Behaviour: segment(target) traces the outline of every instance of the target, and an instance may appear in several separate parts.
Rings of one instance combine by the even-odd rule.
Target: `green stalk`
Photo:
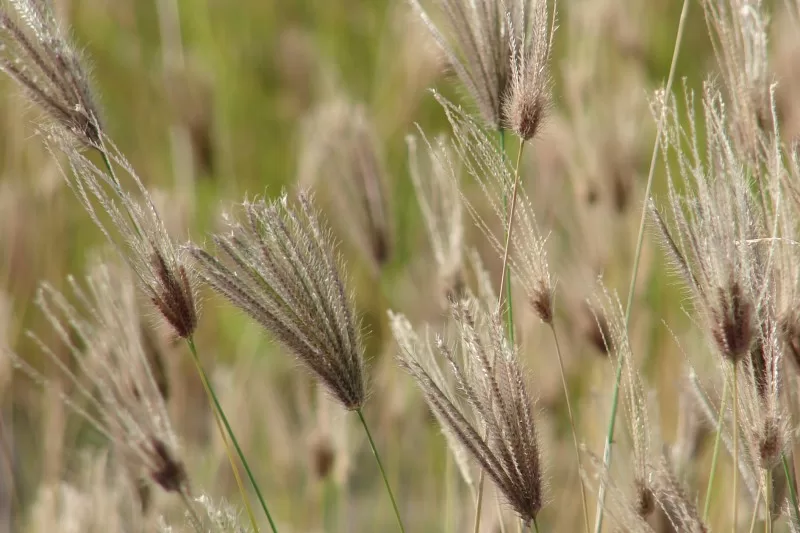
[[[724,412],[726,406],[728,382],[725,379],[723,390],[723,394],[719,414],[719,419],[717,425],[714,448],[713,451],[711,468],[708,481],[703,514],[703,521],[707,522],[713,485],[716,469],[718,454],[720,446]]]
[[[664,108],[659,119],[650,165],[639,229],[630,286],[626,305],[625,322],[626,329],[628,328],[644,238],[644,232],[648,206],[654,177],[655,167],[659,149],[659,143],[666,115],[666,109],[671,93],[678,57],[688,13],[689,0],[684,0],[680,16],[668,79],[665,89],[665,97]],[[617,363],[612,399],[612,403],[603,456],[603,467],[606,472],[610,467],[612,447],[617,413],[622,372],[622,359]],[[602,529],[606,487],[602,482],[599,489],[596,514],[595,533],[600,533]]]
[[[532,523],[533,529],[535,533],[539,533],[538,523],[537,522],[535,518],[532,521]]]
[[[508,272],[507,258],[505,256],[502,274],[498,307],[502,305],[504,289],[506,296],[505,321],[508,338],[513,346],[514,341],[513,310],[510,276]],[[477,489],[476,510],[473,533],[479,533],[483,502],[483,489],[485,478],[485,472],[481,469],[478,480]],[[498,129],[500,150],[504,159],[506,155],[505,136],[505,129],[502,128]],[[504,213],[508,210],[506,193],[504,191],[503,196],[503,203]],[[507,256],[507,246],[505,254]]]
[[[733,395],[732,399],[733,415],[733,492],[732,512],[733,520],[732,532],[736,533],[738,501],[738,491],[737,489],[738,479],[738,407],[738,364],[734,363],[733,370]]]
[[[268,508],[258,485],[241,448],[214,391],[209,382],[198,356],[195,344],[191,337],[186,340],[202,382],[213,404],[214,410],[218,415],[226,430],[234,446],[262,507],[273,533],[277,533],[277,528]],[[251,515],[251,521],[254,521],[247,498],[244,498],[245,504]],[[237,470],[234,466],[234,472],[237,476]],[[259,532],[256,526],[254,531]]]
[[[397,504],[389,483],[387,476],[372,436],[360,407],[356,412],[363,426],[371,448],[382,476],[384,483],[392,504],[398,523],[401,532],[405,533],[405,531]]]
[[[800,511],[798,511],[798,498],[796,490],[794,477],[790,473],[789,466],[785,452],[782,455],[782,463],[789,487],[792,506],[792,512],[794,521],[796,524],[800,524]]]

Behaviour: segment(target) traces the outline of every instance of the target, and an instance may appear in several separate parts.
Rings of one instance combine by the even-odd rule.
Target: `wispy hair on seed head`
[[[47,283],[42,285],[36,301],[60,343],[74,360],[75,370],[59,356],[59,349],[52,347],[35,334],[29,334],[59,373],[76,391],[76,398],[63,396],[64,403],[111,441],[123,456],[135,476],[144,476],[168,492],[181,492],[187,490],[187,475],[178,451],[178,445],[157,383],[142,345],[141,332],[133,282],[124,270],[97,263],[86,278],[85,288],[72,278],[68,279],[74,303]],[[15,365],[33,379],[46,387],[53,386],[45,377],[18,356],[10,354]]]
[[[198,323],[198,308],[194,280],[187,266],[184,252],[176,247],[155,207],[150,194],[130,164],[108,139],[103,138],[103,150],[117,170],[112,176],[99,168],[83,154],[73,148],[59,135],[50,138],[51,149],[62,151],[69,159],[70,170],[62,172],[76,196],[93,221],[119,252],[135,273],[140,287],[178,337],[188,338],[193,335]],[[136,195],[126,190],[116,176],[120,172],[129,178]],[[109,226],[104,220],[110,220]]]
[[[528,391],[516,348],[507,342],[498,314],[488,312],[472,298],[453,303],[452,316],[457,332],[457,350],[464,350],[459,356],[440,336],[435,343],[443,365],[448,365],[459,395],[453,398],[452,387],[445,387],[440,364],[431,364],[430,354],[408,336],[408,329],[395,319],[395,335],[400,347],[399,362],[415,380],[432,412],[492,480],[510,506],[526,524],[535,519],[543,503],[544,480],[536,428],[533,416],[534,400]],[[486,439],[481,435],[485,429]]]
[[[705,88],[703,100],[703,125],[706,130],[706,144],[701,149],[692,96],[687,92],[686,107],[689,111],[688,130],[684,130],[674,103],[666,110],[667,124],[661,139],[668,180],[669,217],[664,217],[656,208],[651,209],[656,224],[663,237],[664,247],[677,271],[691,290],[712,342],[723,356],[736,363],[748,354],[756,334],[759,310],[763,302],[767,245],[752,245],[752,241],[766,234],[762,219],[758,216],[746,164],[732,143],[728,133],[728,122],[719,93],[710,85]],[[669,158],[677,158],[679,178],[674,178]]]
[[[0,7],[0,69],[21,86],[30,100],[42,108],[54,123],[69,133],[71,138],[78,140],[81,145],[99,146],[101,131],[100,116],[89,82],[84,61],[67,37],[66,32],[55,20],[49,0],[4,0]]]
[[[481,191],[481,198],[490,206],[492,213],[502,225],[502,231],[498,234],[491,224],[483,218],[474,202],[463,195],[464,205],[476,225],[484,234],[499,256],[504,256],[505,243],[503,235],[509,231],[503,200],[512,196],[514,174],[507,159],[477,123],[440,94],[435,93],[436,98],[442,106],[453,129],[453,146],[461,164],[477,182]],[[509,268],[524,288],[529,305],[544,322],[549,323],[553,320],[553,300],[554,284],[551,278],[547,261],[546,240],[539,230],[531,201],[521,186],[517,192],[517,206],[514,221],[515,227],[510,241]],[[453,161],[447,160],[449,166],[454,167]]]
[[[352,298],[348,295],[331,233],[320,221],[309,196],[301,192],[296,207],[290,205],[286,195],[275,201],[258,200],[243,203],[241,220],[228,219],[229,232],[212,236],[222,258],[216,257],[192,244],[189,249],[201,277],[215,290],[269,331],[282,345],[307,366],[345,408],[355,410],[362,406],[366,398],[366,389],[363,350],[358,323],[354,315]]]
[[[547,69],[552,31],[548,26],[546,1],[542,0],[522,0],[480,0],[469,2],[458,0],[410,0],[413,7],[419,12],[462,84],[473,100],[487,126],[494,129],[505,127],[508,120],[505,116],[506,111],[515,111],[518,118],[511,120],[511,125],[521,126],[520,131],[527,131],[539,122],[526,119],[539,117],[538,112],[528,113],[540,108],[539,96],[546,94],[550,84]],[[505,104],[510,96],[515,103]]]
[[[450,149],[445,138],[439,137],[430,142],[424,138],[427,149],[427,156],[423,162],[419,153],[417,136],[407,136],[409,164],[409,172],[414,188],[436,264],[440,281],[445,287],[445,294],[456,296],[460,294],[465,283],[463,269],[464,239],[463,209],[459,184],[459,177],[455,169],[451,168],[452,159],[449,153]]]

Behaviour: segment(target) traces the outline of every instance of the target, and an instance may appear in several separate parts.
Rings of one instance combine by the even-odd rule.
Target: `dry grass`
[[[591,531],[679,532],[800,530],[795,473],[800,377],[800,178],[798,86],[800,3],[751,0],[701,0],[677,44],[675,2],[506,0],[378,2],[240,2],[237,7],[198,1],[4,0],[0,5],[2,93],[0,126],[0,532],[211,531]],[[662,89],[677,45],[676,87],[669,95]],[[642,216],[647,221],[642,247],[636,245]]]

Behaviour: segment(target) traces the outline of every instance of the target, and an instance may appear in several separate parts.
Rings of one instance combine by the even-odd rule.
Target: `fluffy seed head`
[[[488,126],[493,129],[515,124],[520,132],[535,133],[540,121],[549,90],[548,62],[553,28],[548,27],[546,0],[534,0],[534,5],[528,0],[480,0],[466,3],[461,0],[410,0],[413,7],[417,10]],[[513,119],[505,116],[508,111],[515,113]]]
[[[684,131],[674,103],[666,110],[667,124],[661,140],[668,174],[669,205],[673,228],[669,227],[663,216],[656,209],[652,209],[654,220],[662,235],[665,249],[677,270],[692,291],[697,307],[713,345],[722,356],[737,364],[751,351],[759,326],[759,318],[756,314],[764,287],[767,244],[755,245],[766,233],[761,220],[757,214],[746,162],[735,149],[728,133],[728,122],[719,91],[707,85],[703,101],[703,125],[706,130],[706,146],[701,150],[693,108],[694,102],[691,95],[687,96],[686,107],[689,111],[689,129]],[[670,159],[677,158],[680,181],[672,177]]]
[[[77,368],[73,368],[58,355],[58,351],[31,333],[34,340],[77,394],[75,398],[63,396],[65,404],[111,441],[120,453],[134,478],[147,477],[167,492],[186,491],[188,478],[178,451],[177,440],[171,426],[161,394],[143,347],[136,296],[133,283],[128,272],[98,264],[86,279],[86,288],[81,287],[73,278],[69,280],[75,306],[62,294],[47,284],[41,287],[37,302],[60,342],[70,353]],[[11,356],[18,367],[45,387],[53,386],[50,382],[19,357]]]
[[[463,353],[455,353],[440,336],[435,345],[441,362],[430,363],[429,357],[397,327],[398,321],[394,319],[393,330],[400,347],[399,362],[415,380],[431,410],[443,426],[460,444],[473,460],[478,463],[522,520],[528,523],[536,517],[542,505],[543,480],[541,460],[533,415],[534,403],[525,383],[516,348],[508,345],[497,313],[489,313],[480,308],[472,298],[453,304],[452,317],[458,331],[458,340]],[[449,367],[459,395],[443,384],[443,366]],[[483,438],[481,434],[485,427],[487,437]]]
[[[441,95],[436,94],[437,99],[443,107],[453,129],[455,150],[462,164],[477,182],[482,192],[482,199],[487,201],[494,215],[504,228],[500,234],[481,216],[479,209],[467,198],[463,196],[464,204],[476,225],[484,234],[497,253],[503,256],[505,248],[505,235],[509,230],[504,201],[512,196],[514,173],[505,157],[477,123]],[[554,285],[550,275],[547,261],[546,242],[539,229],[531,202],[524,189],[520,188],[517,193],[517,203],[509,247],[509,268],[524,289],[528,301],[536,313],[544,322],[549,323],[553,316],[553,299]]]
[[[392,239],[386,192],[386,174],[380,149],[381,144],[365,106],[342,99],[337,99],[322,105],[306,118],[304,125],[304,141],[300,162],[300,178],[306,188],[319,183],[331,197],[338,218],[343,219],[343,229],[350,233],[355,244],[377,270],[391,259]]]
[[[124,157],[107,139],[103,138],[103,148],[115,170],[113,176],[97,167],[86,156],[74,149],[60,137],[52,137],[53,147],[63,151],[69,159],[71,172],[63,171],[67,181],[84,208],[98,227],[119,252],[135,273],[140,287],[178,337],[190,338],[197,327],[198,313],[194,282],[187,267],[185,254],[177,248],[169,235],[148,191]],[[129,178],[140,199],[136,198],[123,187],[117,175],[123,175]],[[101,211],[111,222],[110,228],[101,218]]]
[[[547,1],[543,0],[535,0],[533,7],[527,2],[517,4],[514,8],[521,10],[520,19],[525,25],[520,32],[511,32],[511,74],[508,88],[503,100],[504,126],[524,140],[528,140],[534,137],[539,130],[550,103],[551,81],[549,70],[550,54],[555,27],[555,19],[548,31]],[[507,24],[513,27],[513,21],[510,15]]]
[[[49,0],[9,0],[0,7],[0,70],[14,80],[24,91],[30,100],[43,109],[54,123],[69,133],[71,138],[84,145],[99,146],[101,130],[99,111],[94,100],[83,60],[67,38],[65,30],[55,21]]]
[[[463,211],[458,174],[454,167],[451,150],[445,139],[440,137],[431,142],[424,138],[427,149],[427,158],[420,158],[417,138],[409,135],[407,142],[409,157],[409,172],[413,184],[437,267],[440,282],[444,288],[444,293],[448,302],[461,294],[464,287],[463,259],[464,238]]]
[[[216,291],[263,326],[288,350],[313,372],[343,406],[351,410],[360,409],[366,398],[366,390],[363,351],[357,323],[341,272],[342,268],[336,257],[333,236],[320,222],[309,197],[301,193],[297,207],[291,207],[286,196],[272,202],[261,200],[244,203],[242,221],[229,219],[229,232],[213,236],[222,259],[213,256],[197,246],[190,245],[189,249],[201,277]]]

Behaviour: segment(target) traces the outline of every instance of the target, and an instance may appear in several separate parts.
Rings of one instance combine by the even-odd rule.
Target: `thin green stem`
[[[751,525],[750,523],[749,533],[754,533],[755,529],[756,520],[758,512],[758,508],[760,501],[762,492],[760,485],[757,493],[755,502],[753,507],[753,511],[751,519]]]
[[[660,139],[666,117],[666,106],[669,100],[675,75],[676,66],[688,14],[689,0],[684,0],[680,16],[669,74],[664,95],[664,108],[661,112],[658,124],[656,138],[653,149],[645,192],[634,260],[626,307],[625,324],[627,329],[630,319],[631,311],[643,244],[645,226],[655,170],[655,165],[658,155]],[[622,372],[622,361],[621,357],[617,365],[612,398],[612,403],[603,456],[603,468],[607,471],[610,466],[613,439],[618,408],[619,394]],[[605,483],[600,483],[596,513],[595,533],[600,533],[602,528],[606,488]]]
[[[515,169],[510,208],[508,208],[508,219],[506,225],[506,234],[504,248],[503,260],[498,305],[498,310],[502,309],[504,294],[505,287],[506,312],[505,314],[508,338],[512,346],[514,345],[514,327],[509,260],[510,245],[513,229],[513,221],[515,212],[519,181],[519,167],[525,143],[521,143],[516,162]]]
[[[578,480],[580,485],[582,506],[586,533],[589,533],[590,527],[585,487],[581,475],[581,463],[580,450],[577,435],[577,431],[568,390],[563,363],[563,359],[558,336],[554,323],[551,321],[549,325],[554,339],[562,384],[564,391],[569,420],[572,434],[576,457],[578,472]]]
[[[533,518],[532,523],[533,529],[535,533],[539,533],[538,522],[537,524],[536,518]]]
[[[362,411],[359,407],[356,411],[363,426],[371,448],[382,476],[384,483],[392,504],[398,523],[400,530],[404,533],[405,531],[399,510],[380,457],[364,416]]]
[[[794,477],[791,475],[787,458],[785,452],[782,455],[782,464],[789,488],[792,507],[793,521],[800,526],[800,512],[798,509],[798,497],[797,495]]]
[[[507,262],[508,245],[506,245],[504,255],[503,268],[502,270],[498,304],[498,310],[502,309],[503,294],[505,291],[506,297],[505,320],[507,333],[509,341],[513,346],[515,338],[513,318],[513,311],[511,285]],[[477,485],[476,510],[473,531],[473,533],[479,533],[483,504],[483,488],[485,480],[485,472],[481,469]],[[505,135],[505,129],[501,128],[498,131],[500,149],[504,161],[506,156]],[[508,210],[507,201],[507,196],[504,190],[502,201],[504,212]],[[515,169],[515,190],[518,174]],[[518,156],[517,170],[519,165],[519,160],[521,153]],[[506,238],[507,243],[510,237],[507,233]],[[520,146],[520,153],[522,149],[524,144]]]
[[[733,489],[732,514],[733,520],[732,531],[735,533],[736,529],[738,514],[738,456],[738,375],[738,364],[734,363],[733,368],[733,393],[732,397],[733,419]]]
[[[725,380],[723,391],[716,432],[711,467],[708,480],[704,506],[703,515],[703,521],[707,522],[710,506],[712,491],[716,470],[718,454],[720,448],[721,436],[727,397],[728,382]]]
[[[218,415],[220,420],[224,425],[253,487],[269,523],[273,533],[277,533],[277,528],[273,519],[269,511],[263,496],[243,452],[213,389],[210,385],[209,381],[197,354],[196,346],[192,338],[188,338],[187,342],[195,364],[206,391],[212,402],[215,411]],[[249,509],[249,501],[244,497],[246,507]],[[234,467],[234,474],[238,470]]]
[[[117,178],[111,162],[106,150],[105,147],[98,147],[97,149],[100,153],[103,160],[104,164],[109,172],[111,178],[118,187],[120,183]]]

